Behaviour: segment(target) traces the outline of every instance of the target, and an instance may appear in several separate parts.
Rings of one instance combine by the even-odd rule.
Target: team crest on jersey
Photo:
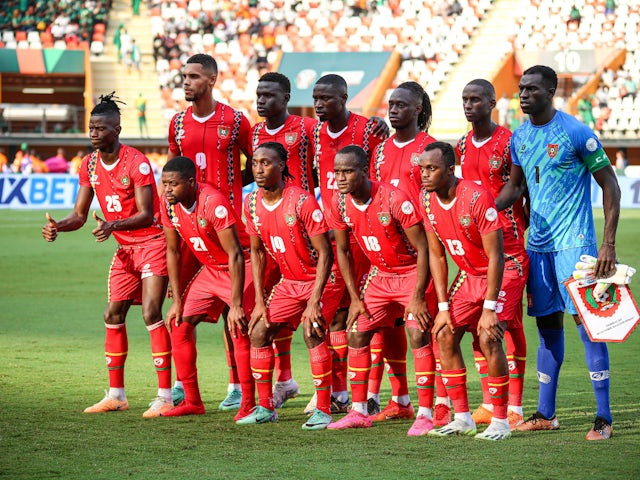
[[[207,224],[206,220],[203,218],[201,217],[197,219],[197,221],[199,226],[205,228]]]
[[[390,212],[381,212],[379,213],[378,214],[378,218],[380,222],[383,226],[387,226],[390,224],[391,218]]]
[[[90,183],[95,186],[100,184],[98,180],[98,175],[96,174],[92,174],[90,177]]]
[[[410,160],[411,164],[415,166],[419,165],[420,161],[420,158],[421,154],[419,153],[414,153],[416,152],[412,153]]]
[[[291,133],[289,133],[285,134],[285,143],[288,145],[293,145],[297,139],[297,133],[293,132]]]
[[[527,145],[523,144],[520,149],[519,153],[523,153],[525,152],[527,147],[525,146]]]
[[[557,154],[559,149],[559,145],[557,144],[548,144],[547,147],[547,153],[550,158],[554,158]]]
[[[492,169],[496,169],[500,167],[501,163],[501,158],[497,156],[492,156],[489,160],[489,164]]]
[[[292,226],[295,224],[295,215],[293,214],[285,214],[285,221],[287,225]]]
[[[227,138],[230,130],[229,127],[223,126],[219,126],[218,129],[218,133],[219,137],[223,138]]]
[[[471,224],[471,220],[469,215],[462,215],[459,217],[459,221],[462,226],[467,227]]]
[[[123,175],[120,179],[122,185],[127,186],[130,184],[130,180],[128,176],[127,175]]]

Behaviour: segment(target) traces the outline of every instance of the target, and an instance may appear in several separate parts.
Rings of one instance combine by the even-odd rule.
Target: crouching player
[[[420,158],[420,165],[423,189],[422,200],[429,247],[430,266],[438,299],[438,314],[434,320],[433,333],[440,347],[443,380],[454,407],[454,420],[444,427],[430,431],[428,435],[445,436],[457,434],[472,435],[479,439],[502,440],[511,436],[507,415],[509,378],[507,360],[502,344],[506,323],[503,312],[496,314],[496,305],[501,289],[504,266],[503,245],[500,221],[491,195],[473,182],[455,178],[455,154],[451,145],[437,141],[427,146]],[[492,393],[493,417],[489,426],[485,431],[476,435],[476,427],[469,410],[466,382],[466,369],[459,344],[465,332],[476,327],[481,350],[488,362],[488,385]],[[445,255],[445,246],[460,272],[447,293],[447,261]]]
[[[309,352],[312,375],[317,397],[316,409],[302,427],[305,431],[325,429],[331,422],[330,406],[331,402],[332,357],[325,340],[327,326],[325,319],[333,318],[344,290],[342,278],[332,271],[333,257],[327,226],[319,206],[313,195],[289,182],[290,175],[287,168],[287,151],[280,143],[268,142],[261,145],[255,150],[252,161],[253,174],[259,189],[246,197],[244,206],[248,232],[251,239],[251,260],[256,299],[249,326],[251,341],[251,365],[258,392],[259,404],[252,414],[237,421],[238,424],[254,424],[274,421],[278,418],[274,408],[272,385],[275,358],[272,343],[274,338],[287,330],[294,331],[302,322],[304,339]],[[280,282],[275,285],[265,301],[264,297],[266,252],[275,259],[282,275]]]
[[[248,317],[254,305],[253,285],[250,279],[250,266],[243,253],[243,245],[239,237],[238,226],[245,237],[244,225],[227,200],[220,192],[207,184],[195,182],[196,166],[190,158],[179,156],[169,161],[163,169],[161,180],[164,188],[164,201],[161,209],[167,242],[167,266],[173,291],[185,293],[173,297],[173,303],[166,316],[167,325],[171,332],[171,339],[177,373],[183,384],[186,399],[177,406],[161,416],[178,416],[204,413],[205,409],[201,399],[198,385],[196,361],[197,356],[194,329],[203,319],[218,319],[225,305],[229,307],[228,320],[234,343],[235,356],[242,392],[242,404],[236,416],[236,420],[249,414],[255,405],[254,383],[251,375],[249,357]],[[180,270],[181,254],[180,235],[203,266],[186,287],[180,286]]]
[[[334,228],[339,266],[352,302],[347,319],[348,369],[352,392],[352,410],[342,419],[329,425],[328,429],[365,428],[373,426],[367,408],[368,376],[372,361],[370,345],[374,332],[394,327],[396,318],[401,315],[405,318],[414,357],[419,406],[418,416],[408,432],[410,436],[424,435],[433,428],[432,415],[435,361],[430,343],[430,320],[425,299],[429,268],[427,241],[420,216],[407,194],[391,185],[370,180],[368,172],[369,161],[363,149],[355,144],[340,150],[334,160],[335,179],[338,188],[328,214],[330,226]],[[354,279],[354,265],[349,243],[349,230],[353,231],[354,236],[372,265],[361,291]],[[413,408],[409,400],[408,389],[398,390],[399,382],[392,386],[392,401],[411,411],[404,418],[413,417]]]

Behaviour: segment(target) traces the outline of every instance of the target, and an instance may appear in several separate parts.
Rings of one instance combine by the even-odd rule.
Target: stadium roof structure
[[[42,49],[0,49],[0,73],[43,74],[70,74],[81,75],[85,73],[85,54],[84,50]]]

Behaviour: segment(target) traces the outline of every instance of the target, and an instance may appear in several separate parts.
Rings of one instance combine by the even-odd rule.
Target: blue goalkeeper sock
[[[564,333],[563,329],[539,329],[539,338],[540,342],[537,354],[537,373],[539,384],[539,391],[538,412],[548,419],[555,415],[556,405],[556,395],[560,368],[563,362],[564,356]]]
[[[578,330],[585,349],[585,354],[586,362],[595,396],[597,409],[596,415],[605,419],[608,423],[612,422],[610,406],[610,379],[608,349],[606,343],[591,341],[583,325],[579,325]]]

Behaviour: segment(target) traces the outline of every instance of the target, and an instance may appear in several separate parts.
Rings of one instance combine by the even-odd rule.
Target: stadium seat
[[[95,41],[95,40],[91,42],[90,47],[90,53],[97,56],[102,55],[104,52],[104,43],[101,41]]]

